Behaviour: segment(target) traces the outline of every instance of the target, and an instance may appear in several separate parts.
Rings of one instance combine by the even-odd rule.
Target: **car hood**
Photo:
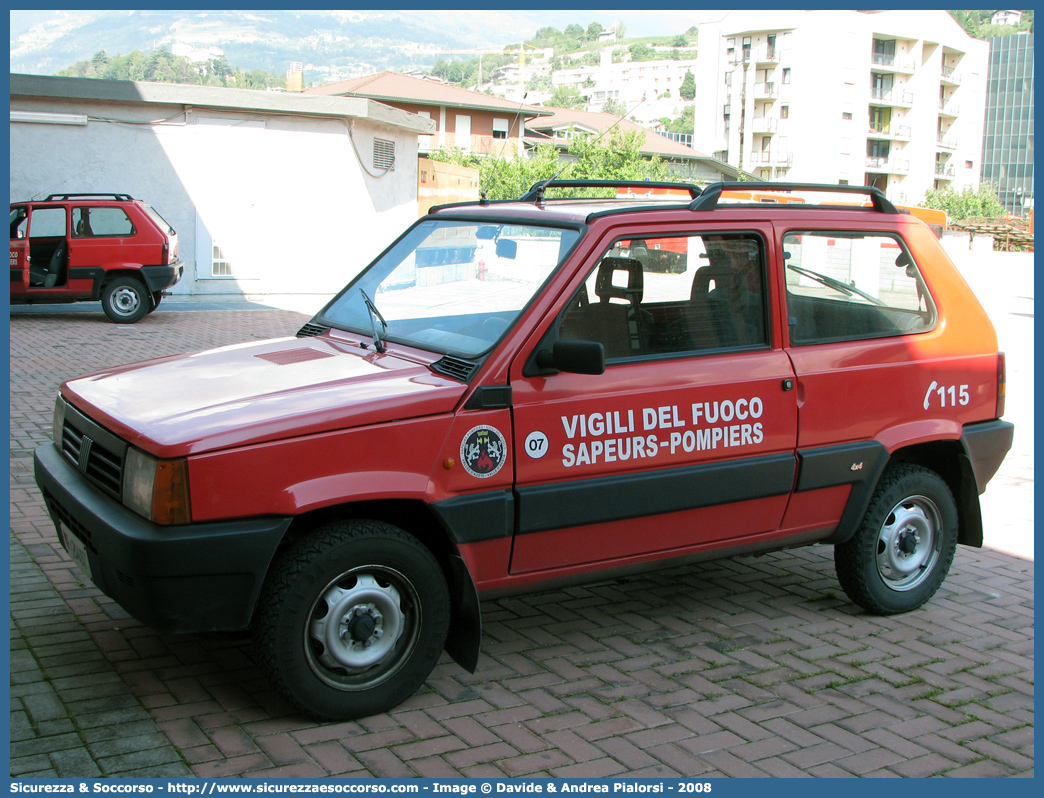
[[[113,368],[70,380],[63,385],[62,393],[74,406],[132,444],[160,457],[172,457],[407,418],[452,412],[467,386],[431,371],[434,355],[416,350],[383,353],[323,337],[278,339],[226,347]]]

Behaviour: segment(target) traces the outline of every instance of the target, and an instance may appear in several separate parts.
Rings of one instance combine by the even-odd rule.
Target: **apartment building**
[[[976,186],[980,175],[989,44],[972,38],[944,11],[786,11],[726,12],[717,20],[699,24],[700,50],[694,70],[697,87],[693,147],[765,179],[878,186],[895,202],[917,203],[930,188]]]
[[[1020,33],[1015,35],[987,39],[991,48],[985,121],[982,180],[995,186],[999,200],[1009,212],[1023,217],[1033,207],[1034,191],[1034,34]]]
[[[552,76],[552,86],[575,86],[587,100],[587,111],[600,112],[608,101],[624,105],[628,116],[643,124],[665,117],[672,118],[680,115],[685,102],[681,99],[679,91],[686,75],[697,63],[695,59],[684,60],[664,59],[660,60],[612,62],[613,47],[602,49],[599,64],[570,67],[555,71]]]

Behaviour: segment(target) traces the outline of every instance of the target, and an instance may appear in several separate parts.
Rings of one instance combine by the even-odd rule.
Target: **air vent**
[[[312,323],[306,323],[296,334],[297,337],[313,337],[321,335],[330,328]]]
[[[466,383],[477,367],[474,363],[456,358],[447,355],[431,365],[432,369],[439,373],[459,380]]]
[[[255,355],[255,358],[278,365],[289,365],[321,359],[334,357],[333,353],[307,347],[299,349],[284,350],[263,354]]]
[[[373,164],[374,168],[388,170],[394,170],[395,166],[395,141],[374,138]]]

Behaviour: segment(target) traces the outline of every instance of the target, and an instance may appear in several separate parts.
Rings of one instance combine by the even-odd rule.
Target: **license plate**
[[[73,534],[63,525],[59,525],[59,529],[63,545],[73,562],[85,573],[88,578],[93,580],[91,569],[88,558],[86,546],[77,536]]]

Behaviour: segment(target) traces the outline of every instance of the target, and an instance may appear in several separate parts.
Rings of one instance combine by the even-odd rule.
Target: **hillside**
[[[281,75],[292,60],[306,63],[306,81],[320,82],[383,69],[432,68],[438,54],[410,55],[406,49],[498,49],[533,35],[540,27],[597,21],[607,27],[620,18],[633,35],[664,35],[683,32],[694,23],[694,12],[560,11],[484,11],[479,15],[450,11],[301,11],[267,10],[178,11],[156,10],[78,11],[11,11],[11,72],[53,74],[104,49],[110,56],[182,44],[198,48],[219,47],[227,60],[244,70],[264,69]]]

